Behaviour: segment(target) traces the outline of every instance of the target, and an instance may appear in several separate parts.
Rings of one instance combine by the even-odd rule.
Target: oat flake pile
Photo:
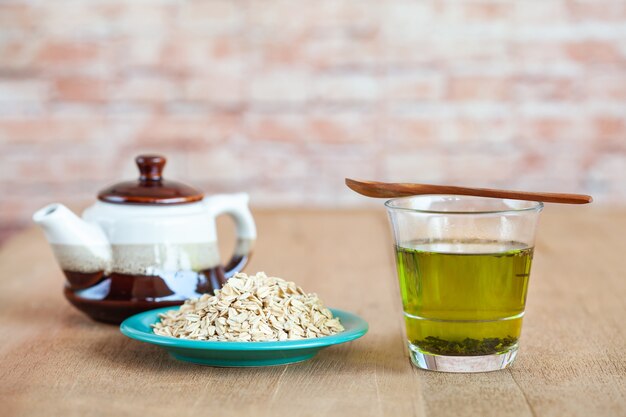
[[[153,325],[155,334],[193,340],[228,341],[278,341],[320,337],[335,334],[345,330],[337,318],[333,318],[331,311],[324,306],[316,294],[308,294],[295,284],[276,277],[268,277],[262,272],[249,276],[241,272],[229,279],[222,289],[215,291],[215,297],[206,294],[199,298],[187,300],[178,310],[172,310],[160,315],[161,321]]]

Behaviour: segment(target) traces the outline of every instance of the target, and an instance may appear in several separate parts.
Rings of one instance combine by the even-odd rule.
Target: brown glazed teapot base
[[[184,300],[154,302],[152,301],[128,301],[106,300],[88,300],[77,296],[65,287],[64,292],[65,297],[72,305],[95,321],[112,324],[119,324],[125,319],[133,315],[145,311],[165,307],[172,307],[182,305]]]
[[[68,280],[64,289],[64,295],[72,305],[95,320],[108,323],[119,323],[130,316],[145,311],[165,307],[182,305],[187,298],[195,298],[207,293],[212,294],[214,290],[222,287],[226,280],[222,266],[199,271],[179,271],[163,272],[158,276],[136,275],[113,273],[108,275],[100,274],[91,274],[100,279],[79,280],[80,286],[72,285],[77,283],[77,274],[71,271],[64,271]],[[88,281],[90,285],[84,284]]]

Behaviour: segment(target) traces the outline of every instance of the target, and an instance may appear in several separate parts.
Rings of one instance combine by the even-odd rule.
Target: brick
[[[164,44],[167,42],[161,37],[154,37],[127,37],[119,40],[116,44],[119,56],[123,57],[123,62],[125,67],[134,70],[138,69],[143,70],[163,70],[162,66],[168,62],[163,55]],[[177,50],[172,47],[173,52]]]
[[[36,181],[52,183],[56,185],[65,181],[85,184],[90,181],[100,182],[104,186],[107,182],[109,183],[117,177],[120,173],[112,171],[112,167],[113,157],[108,157],[94,150],[92,153],[85,153],[81,152],[80,155],[56,155],[55,161],[47,164],[41,162],[47,157],[43,154],[39,159],[35,159],[21,163],[19,171],[23,182],[36,182]],[[93,189],[92,194],[96,195],[97,189]]]
[[[274,142],[275,141],[282,142],[303,141],[305,136],[306,128],[306,123],[304,115],[295,113],[287,113],[289,114],[280,113],[276,114],[250,113],[245,116],[245,136],[251,140],[257,140]]]
[[[492,1],[475,1],[467,2],[462,4],[464,20],[470,21],[493,22],[499,20],[503,20],[508,21],[513,15],[516,5],[513,3],[506,1]]]
[[[626,114],[622,117],[598,116],[593,121],[595,137],[600,138],[620,138],[626,142]]]
[[[47,38],[51,38],[68,40],[73,39],[91,39],[104,38],[111,34],[113,27],[119,20],[120,12],[124,9],[118,5],[109,4],[106,8],[103,4],[78,2],[65,3],[53,2],[42,2],[36,6],[38,31]]]
[[[401,40],[385,47],[386,61],[390,66],[402,68],[418,68],[423,69],[446,68],[446,73],[458,70],[481,74],[485,72],[504,71],[510,71],[515,68],[513,51],[510,43],[499,40],[495,40],[495,36],[468,36],[457,38],[435,36],[431,39],[423,37],[417,41]]]
[[[33,79],[9,79],[0,79],[0,102],[18,103],[25,102],[44,102],[50,98],[50,89],[48,84],[45,80]]]
[[[312,153],[313,163],[317,174],[312,184],[308,187],[307,191],[312,191],[303,195],[302,201],[309,201],[316,206],[336,208],[367,203],[372,207],[380,207],[380,201],[365,199],[353,192],[348,190],[345,185],[345,177],[362,179],[383,178],[384,173],[383,169],[382,150],[380,145],[372,144],[367,146],[360,145],[356,146],[346,145],[342,152],[338,152],[335,145],[321,148],[318,152]]]
[[[440,121],[439,133],[442,143],[449,149],[457,149],[460,144],[467,148],[474,149],[478,148],[493,151],[499,149],[509,149],[513,148],[517,133],[517,126],[513,118],[507,115],[486,115],[482,117],[474,117],[463,115],[451,116]]]
[[[569,117],[557,116],[536,116],[538,117],[520,118],[518,131],[519,139],[523,141],[528,140],[539,142],[579,138],[586,133],[577,128],[578,124],[573,116]]]
[[[491,152],[489,149],[479,152],[472,150],[460,152],[457,148],[457,152],[450,154],[445,157],[445,164],[440,168],[445,172],[446,180],[455,184],[479,187],[505,187],[509,184],[514,183],[516,177],[522,170],[523,165],[520,160],[520,154],[515,152],[497,153]]]
[[[176,36],[163,42],[161,46],[159,61],[157,65],[158,69],[172,73],[177,76],[190,76],[201,77],[216,72],[241,73],[244,64],[243,47],[242,41],[231,37],[203,37],[199,38]]]
[[[502,78],[475,76],[454,76],[449,79],[447,85],[447,98],[452,101],[480,101],[484,100],[495,101],[503,101],[511,98],[511,84],[508,79]]]
[[[626,20],[626,5],[623,1],[617,0],[572,0],[567,2],[567,5],[570,16],[577,21],[619,22],[625,20]]]
[[[105,135],[105,130],[106,123],[102,117],[94,116],[87,117],[38,117],[34,118],[20,117],[4,118],[0,119],[0,142],[4,141],[9,142],[38,142],[75,143],[84,142],[91,139],[96,139]]]
[[[177,98],[178,88],[176,80],[168,77],[152,76],[130,76],[114,84],[109,90],[112,99],[121,101],[140,102],[156,102],[163,103]]]
[[[440,136],[439,130],[441,127],[439,121],[428,117],[410,116],[400,117],[397,116],[387,119],[385,123],[386,129],[387,145],[395,149],[411,149],[420,146],[426,146],[437,141]]]
[[[370,34],[379,28],[380,2],[373,0],[348,0],[340,2],[333,0],[322,0],[312,3],[293,2],[288,0],[278,0],[273,2],[272,7],[267,7],[267,4],[256,2],[250,3],[247,24],[248,30],[257,37],[268,39],[286,39],[299,40],[318,33],[331,33],[337,31],[346,31],[359,34]],[[285,15],[290,17],[285,19]]]
[[[520,3],[516,2],[514,8],[514,22],[528,27],[550,27],[558,22],[565,21],[568,19],[566,0],[551,0],[553,1],[543,2],[531,1]]]
[[[221,73],[212,72],[214,73],[207,73],[204,78],[188,78],[183,81],[183,87],[181,99],[186,100],[204,102],[218,105],[233,106],[240,106],[245,100],[245,81],[242,75],[225,72]]]
[[[220,34],[237,32],[243,29],[246,6],[245,2],[241,0],[216,0],[210,1],[192,0],[180,3],[175,15],[175,21],[174,25],[177,31],[190,36],[198,36]]]
[[[566,45],[566,52],[569,57],[576,61],[595,64],[599,63],[626,62],[626,57],[613,42],[588,40],[587,41],[571,42]]]
[[[416,148],[411,151],[403,150],[397,151],[393,149],[386,149],[383,155],[384,161],[385,180],[397,182],[417,182],[437,184],[441,184],[445,183],[446,178],[442,168],[445,166],[445,158],[441,153],[435,152],[426,148]]]
[[[114,153],[88,143],[74,143],[70,145],[59,141],[31,143],[24,141],[5,144],[6,156],[0,169],[0,174],[3,180],[15,185],[24,186],[26,191],[31,187],[48,184],[55,187],[66,183],[88,183],[92,181],[110,181],[116,158]],[[43,186],[43,195],[47,195]]]
[[[315,171],[317,167],[313,164],[314,159],[312,154],[306,151],[303,141],[293,140],[273,144],[269,147],[266,141],[256,141],[252,143],[247,143],[238,149],[239,166],[245,166],[244,171],[253,178],[253,185],[277,184],[286,183],[292,181],[297,181],[305,183],[311,180],[311,172]]]
[[[385,49],[388,62],[398,65],[422,65],[467,68],[469,64],[480,70],[490,69],[494,64],[503,65],[510,59],[510,41],[512,37],[512,26],[509,18],[493,19],[486,21],[467,17],[468,11],[464,7],[471,8],[475,2],[438,1],[434,2],[402,2],[398,1],[389,7],[384,19]],[[506,4],[505,9],[511,7]],[[487,63],[483,61],[495,61]]]
[[[554,175],[555,172],[559,172],[564,170],[564,166],[560,165],[556,167],[547,174],[540,174],[532,172],[527,175],[516,177],[509,187],[511,189],[535,192],[567,192],[578,193],[583,191],[594,196],[594,201],[597,205],[597,194],[586,188],[584,178],[574,172],[569,171],[568,166],[568,176],[562,176]]]
[[[585,78],[585,82],[580,85],[582,98],[588,101],[593,101],[626,102],[626,72],[619,70],[611,69],[604,67],[588,74]]]
[[[626,193],[623,185],[623,173],[626,172],[626,158],[620,155],[612,154],[602,154],[597,156],[589,167],[585,174],[585,181],[590,189],[590,193],[594,195],[595,204],[602,203],[620,203],[626,199]]]
[[[254,103],[265,104],[304,104],[309,98],[311,93],[310,89],[311,77],[308,71],[301,70],[294,68],[289,69],[283,68],[284,69],[270,71],[256,74],[249,82],[249,100]]]
[[[462,25],[468,28],[479,29],[483,29],[496,26],[502,26],[506,20],[511,18],[514,10],[514,5],[507,1],[479,0],[475,0],[463,2],[459,2],[452,0],[440,0],[431,2],[424,2],[424,6],[428,7],[433,15],[431,21],[437,23],[445,32],[449,32],[455,28],[459,29]]]
[[[383,95],[387,100],[394,101],[435,101],[443,99],[444,87],[444,79],[443,75],[435,72],[401,71],[403,72],[391,72],[387,74],[383,82]]]
[[[412,41],[419,41],[423,36],[431,31],[436,21],[435,17],[437,12],[433,7],[433,3],[424,1],[419,2],[405,1],[393,1],[382,11],[382,29],[383,35],[388,42],[393,45],[399,42]]]
[[[375,141],[378,133],[379,123],[375,114],[343,111],[345,112],[323,113],[316,113],[310,114],[308,118],[306,138],[308,141],[327,143],[365,143]]]
[[[163,32],[163,28],[170,24],[172,15],[176,12],[174,8],[165,3],[137,1],[133,1],[123,3],[120,8],[113,4],[105,5],[101,10],[110,20],[110,26],[116,35],[127,36],[160,36]]]
[[[314,99],[322,102],[339,103],[371,102],[378,98],[380,89],[380,82],[378,78],[372,75],[351,73],[349,74],[320,74],[315,77],[313,81],[313,87],[314,91],[313,95]]]
[[[575,192],[581,190],[584,171],[583,167],[590,151],[587,146],[578,146],[567,139],[549,144],[544,144],[545,151],[538,148],[531,150],[525,150],[525,157],[517,168],[517,172],[523,172],[525,175],[517,175],[514,179],[514,184],[517,188],[535,191]],[[528,152],[534,153],[538,160],[533,164],[529,164]]]
[[[54,97],[59,100],[66,101],[91,102],[99,102],[108,100],[112,82],[98,78],[76,77],[62,77],[55,80],[54,85]]]
[[[332,148],[313,154],[314,164],[319,167],[319,174],[327,188],[333,191],[343,191],[345,187],[344,179],[347,177],[367,179],[370,178],[381,178],[382,174],[382,163],[380,156],[382,150],[379,145],[367,146],[358,145],[353,147],[347,148],[345,152],[337,152]]]
[[[366,36],[356,36],[344,35],[321,37],[314,37],[302,43],[297,57],[307,62],[317,70],[374,70],[383,67],[385,50],[383,41],[379,31]]]
[[[333,0],[321,0],[312,5],[309,24],[321,27],[337,27],[361,34],[370,32],[378,27],[380,14],[382,9],[381,2],[374,0],[345,0],[340,2]]]
[[[267,4],[260,2],[250,2],[246,22],[248,31],[256,38],[269,39],[277,39],[286,38],[294,40],[300,40],[310,29],[306,23],[308,18],[307,15],[311,8],[310,3],[297,3],[287,0],[273,1],[272,7],[267,7]],[[289,16],[289,19],[284,19],[283,16]]]
[[[187,164],[189,172],[189,181],[211,184],[218,182],[223,182],[229,185],[250,183],[254,179],[257,172],[258,166],[242,163],[242,151],[239,151],[222,147],[219,147],[203,152],[189,154]]]
[[[561,65],[567,65],[572,66],[567,55],[567,52],[562,43],[551,40],[526,40],[524,41],[517,41],[512,44],[514,59],[520,63],[535,63],[544,65],[557,63]],[[544,75],[545,70],[537,72]]]
[[[40,50],[37,58],[39,65],[70,65],[88,63],[101,57],[101,48],[96,43],[91,43],[50,41],[44,44]]]
[[[12,39],[8,37],[4,37],[0,36],[0,71],[3,73],[14,73],[19,71],[20,75],[31,70],[33,68],[39,49],[39,40],[31,39],[23,37]]]
[[[268,69],[275,68],[279,69],[294,65],[300,65],[303,61],[303,48],[304,42],[294,42],[282,40],[281,41],[271,40],[262,40],[258,39],[252,41],[248,47],[254,63],[260,67]]]
[[[4,36],[12,35],[15,36],[24,36],[34,29],[37,21],[33,8],[26,4],[14,3],[0,3],[0,27]]]
[[[207,55],[207,42],[204,40],[178,38],[164,42],[159,53],[159,59],[156,65],[158,69],[165,71],[179,77],[186,77],[198,72],[200,69],[208,67],[210,61]]]
[[[219,143],[235,137],[238,133],[240,126],[240,119],[238,114],[228,113],[214,113],[203,115],[173,115],[147,119],[136,135],[136,141],[141,144],[158,144],[162,146],[168,146],[171,150],[182,146],[192,150],[198,147],[203,148],[206,143]]]
[[[513,81],[513,94],[516,99],[522,101],[531,101],[535,100],[542,101],[566,101],[579,100],[581,97],[581,91],[584,87],[578,81],[575,77],[536,75],[520,76]]]

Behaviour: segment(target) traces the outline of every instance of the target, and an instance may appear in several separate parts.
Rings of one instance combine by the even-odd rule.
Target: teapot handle
[[[249,197],[247,193],[240,193],[236,194],[224,194],[205,197],[203,201],[206,206],[208,211],[213,218],[223,214],[226,214],[232,217],[236,224],[237,242],[234,252],[230,260],[224,267],[225,277],[229,278],[245,267],[249,260],[254,243],[256,239],[256,227],[251,213],[248,207]]]

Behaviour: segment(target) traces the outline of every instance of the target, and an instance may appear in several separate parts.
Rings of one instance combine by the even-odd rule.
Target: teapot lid
[[[138,180],[117,183],[99,192],[98,199],[109,203],[126,204],[158,205],[169,204],[182,204],[195,202],[201,200],[204,196],[202,192],[192,187],[182,183],[166,180],[162,176],[162,171],[166,161],[165,157],[157,155],[141,155],[134,158],[140,172]]]

